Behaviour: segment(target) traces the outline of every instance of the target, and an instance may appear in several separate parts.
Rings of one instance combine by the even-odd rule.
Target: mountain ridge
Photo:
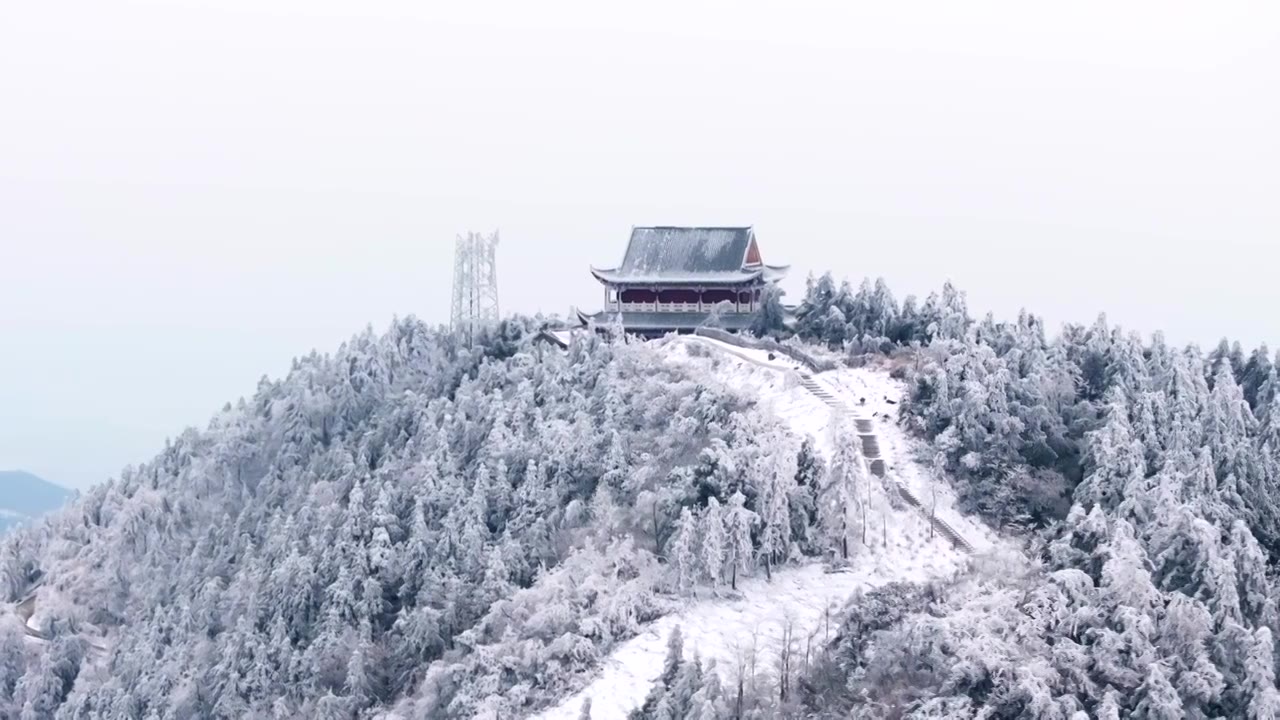
[[[18,525],[59,509],[75,496],[75,492],[39,477],[32,473],[22,470],[0,470],[0,533]]]

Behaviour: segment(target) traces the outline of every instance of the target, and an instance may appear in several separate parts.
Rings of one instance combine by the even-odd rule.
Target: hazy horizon
[[[202,426],[223,403],[252,393],[261,375],[280,376],[297,355],[332,349],[369,323],[381,330],[397,313],[447,323],[454,237],[469,230],[500,230],[499,269],[504,313],[598,309],[602,293],[586,269],[618,262],[633,224],[754,225],[767,261],[793,265],[786,286],[796,300],[808,272],[887,278],[897,296],[928,294],[949,278],[967,292],[972,313],[1009,317],[1025,306],[1056,328],[1063,321],[1089,323],[1101,312],[1127,328],[1209,347],[1223,337],[1280,347],[1279,291],[1272,277],[1280,226],[1280,98],[1272,87],[1280,69],[1280,7],[1245,3],[1079,3],[1051,9],[1001,2],[854,7],[849,4],[655,3],[624,10],[585,2],[428,7],[408,2],[76,2],[15,5],[0,35],[0,270],[0,464],[80,489],[151,457],[187,425]]]

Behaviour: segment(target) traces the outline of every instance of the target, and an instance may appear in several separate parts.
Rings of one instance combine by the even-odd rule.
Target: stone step
[[[921,515],[931,522],[937,532],[949,541],[958,549],[964,552],[972,553],[974,549],[966,540],[947,523],[940,518],[930,516],[929,512],[906,486],[898,484],[899,493],[907,503],[916,508]]]
[[[886,476],[886,462],[880,455],[878,437],[875,433],[873,422],[870,418],[854,417],[855,426],[863,446],[863,454],[868,460],[872,474],[882,479]],[[899,493],[906,502],[913,507],[931,523],[937,532],[962,551],[972,553],[974,548],[941,518],[930,517],[928,512],[906,486],[895,481]],[[849,416],[853,414],[852,410],[842,402],[836,399],[833,393],[815,381],[809,372],[798,372],[801,386],[824,403],[844,416]]]

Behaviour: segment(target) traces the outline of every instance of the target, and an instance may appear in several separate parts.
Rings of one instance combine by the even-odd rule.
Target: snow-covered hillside
[[[654,622],[644,633],[619,647],[585,688],[535,718],[550,720],[579,718],[584,701],[590,700],[593,720],[623,718],[642,702],[662,670],[669,634],[680,626],[686,655],[714,661],[725,684],[765,682],[768,666],[786,643],[803,656],[812,656],[831,639],[841,610],[858,592],[896,582],[920,582],[953,574],[965,566],[964,555],[931,531],[927,519],[901,502],[892,491],[894,481],[907,484],[918,497],[937,499],[937,511],[978,548],[987,549],[996,539],[979,523],[954,510],[954,493],[917,460],[923,451],[891,421],[904,389],[883,370],[843,368],[814,377],[852,417],[871,420],[888,466],[884,484],[874,484],[866,544],[858,549],[847,568],[832,572],[819,563],[777,572],[771,582],[757,577],[743,584],[739,594],[726,598],[705,594],[689,601],[685,609]],[[820,452],[829,457],[839,439],[834,428],[842,414],[801,383],[802,368],[788,358],[700,337],[667,339],[664,348],[669,361],[755,399],[765,412],[784,421],[795,434],[811,438]]]
[[[504,325],[469,349],[448,333],[405,319],[381,335],[362,333],[331,355],[301,357],[285,379],[263,382],[255,396],[229,406],[201,430],[184,431],[155,458],[94,489],[43,527],[21,529],[0,539],[0,659],[0,717],[17,716],[28,705],[45,709],[36,717],[266,717],[368,718],[400,704],[408,717],[471,718],[490,708],[503,718],[547,704],[615,645],[670,608],[663,595],[675,579],[659,552],[712,468],[750,468],[763,454],[750,442],[757,430],[783,436],[742,398],[686,375],[652,347],[584,338],[567,351],[541,346],[519,324]],[[720,475],[735,486],[720,496],[760,495],[752,475]],[[781,534],[791,530],[784,515],[771,525]],[[797,462],[790,448],[778,458]]]

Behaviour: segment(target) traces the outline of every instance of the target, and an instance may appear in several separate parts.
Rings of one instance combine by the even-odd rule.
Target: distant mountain
[[[0,533],[18,525],[62,507],[76,493],[23,471],[0,471]]]

